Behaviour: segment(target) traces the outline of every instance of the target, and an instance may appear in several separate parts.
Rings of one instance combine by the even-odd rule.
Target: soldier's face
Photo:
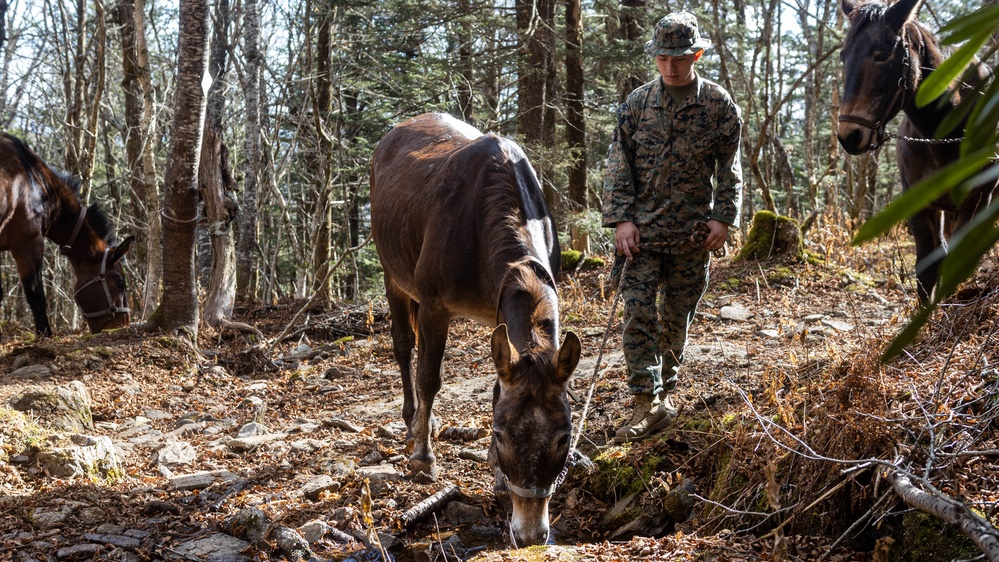
[[[703,51],[698,51],[697,53],[679,56],[660,55],[656,57],[656,66],[663,80],[666,85],[675,87],[684,86],[692,82],[695,77],[693,70],[693,65],[700,57]]]

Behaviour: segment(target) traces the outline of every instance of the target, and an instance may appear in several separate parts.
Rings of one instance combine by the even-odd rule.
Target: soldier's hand
[[[616,223],[615,241],[617,252],[622,254],[630,260],[639,250],[640,235],[635,223],[628,221]]]
[[[728,231],[729,225],[723,222],[716,220],[709,220],[707,224],[710,230],[710,232],[705,241],[703,246],[705,250],[711,251],[721,249],[727,240],[728,236]]]

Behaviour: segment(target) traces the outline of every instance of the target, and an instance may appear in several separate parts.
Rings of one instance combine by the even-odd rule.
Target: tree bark
[[[260,15],[257,0],[247,0],[244,5],[244,41],[245,65],[244,80],[242,85],[245,93],[246,115],[246,137],[244,147],[245,156],[243,192],[240,206],[239,235],[237,246],[237,300],[245,302],[253,298],[256,290],[256,262],[258,209],[257,205],[260,156],[260,112],[259,85],[261,62],[259,43]]]
[[[635,56],[644,56],[644,43],[646,39],[646,30],[642,23],[645,19],[648,3],[644,0],[621,0],[620,30],[622,34],[621,38],[629,45],[634,45]],[[646,76],[642,74],[634,74],[623,77],[618,85],[618,101],[623,103],[632,91],[646,82]]]
[[[316,34],[317,42],[313,52],[308,36],[310,57],[314,59],[315,64],[312,98],[313,134],[315,145],[312,151],[312,169],[314,173],[314,191],[312,195],[313,248],[312,259],[314,276],[311,289],[316,295],[316,300],[325,305],[332,301],[333,296],[329,272],[331,257],[332,210],[330,200],[332,181],[333,142],[327,129],[326,121],[332,110],[332,84],[331,80],[332,62],[332,16],[328,2],[320,2],[316,5],[307,2],[311,30],[307,28],[306,35]]]
[[[148,50],[145,33],[145,0],[121,0],[116,8],[122,46],[122,87],[125,101],[124,114],[125,125],[124,138],[133,216],[140,225],[145,221],[145,228],[138,228],[132,263],[138,268],[145,268],[137,318],[144,319],[154,309],[162,280],[162,258],[160,210],[161,206],[156,177],[153,132],[153,94]]]
[[[208,326],[217,327],[231,320],[235,297],[235,274],[236,260],[232,224],[237,214],[236,197],[237,186],[232,176],[228,159],[228,149],[222,136],[223,124],[225,75],[228,48],[229,6],[228,0],[216,0],[213,37],[209,67],[213,80],[208,95],[206,116],[199,174],[200,189],[205,209],[205,232],[210,243],[209,266],[204,307],[201,318]]]
[[[207,68],[209,33],[208,0],[181,0],[180,7],[175,111],[171,127],[170,147],[164,182],[163,261],[164,265],[163,290],[159,306],[150,319],[151,327],[188,337],[193,342],[197,341],[199,315],[195,276],[195,227],[197,216],[197,182],[206,106],[206,94],[201,84]]]
[[[569,181],[568,189],[569,199],[573,211],[581,211],[588,208],[587,193],[587,169],[586,128],[584,112],[584,101],[585,89],[582,48],[583,38],[582,13],[580,0],[566,0],[565,9],[566,87],[565,100],[565,134],[571,160],[568,171]],[[585,253],[589,253],[589,238],[587,233],[574,226],[571,230],[571,248]]]

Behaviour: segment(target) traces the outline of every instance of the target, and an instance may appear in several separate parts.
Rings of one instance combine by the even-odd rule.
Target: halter
[[[104,292],[108,302],[108,308],[101,311],[86,313],[82,314],[86,318],[91,318],[108,315],[112,316],[121,313],[130,313],[130,307],[117,307],[114,303],[106,279],[107,258],[111,251],[111,248],[106,248],[103,255],[101,265],[100,274],[96,277],[88,281],[75,291],[74,298],[83,290],[92,284],[99,282],[102,284]]]
[[[837,121],[855,123],[873,130],[875,134],[875,138],[869,146],[869,150],[874,150],[882,146],[887,139],[895,136],[885,130],[886,123],[905,106],[905,95],[907,88],[906,77],[910,69],[909,46],[906,36],[906,31],[904,26],[897,44],[901,44],[903,49],[902,70],[894,96],[881,116],[877,121],[872,121],[863,117],[852,115],[840,115]]]
[[[59,247],[59,252],[63,255],[68,255],[72,248],[81,229],[84,222],[88,207],[81,205],[81,210],[74,228],[67,243]]]

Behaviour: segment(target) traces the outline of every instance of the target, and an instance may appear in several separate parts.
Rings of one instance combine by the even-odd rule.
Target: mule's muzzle
[[[841,122],[837,134],[837,138],[841,146],[848,154],[856,156],[878,147],[877,137],[875,129]]]

